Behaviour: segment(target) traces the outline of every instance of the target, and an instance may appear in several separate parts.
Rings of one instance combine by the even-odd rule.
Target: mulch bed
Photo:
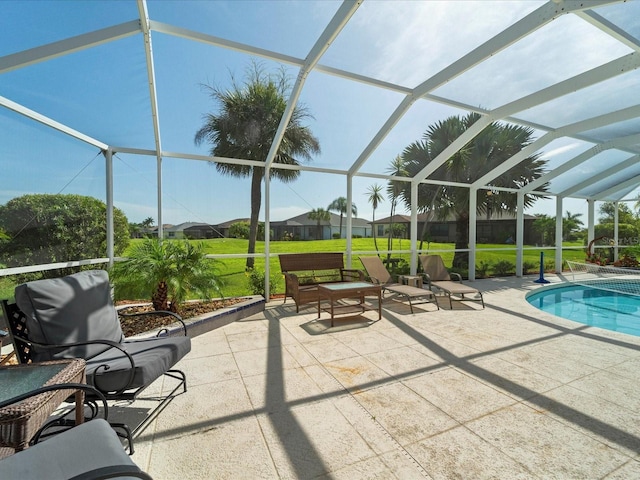
[[[121,326],[125,337],[128,337],[173,324],[177,321],[172,315],[144,315],[132,317],[120,317]],[[213,312],[220,309],[232,306],[245,300],[244,298],[231,298],[218,300],[194,302],[187,302],[182,305],[178,314],[185,320],[203,314]],[[149,305],[126,308],[126,313],[140,313],[153,311],[153,307]],[[119,302],[118,306],[125,305],[132,302]]]
[[[176,322],[175,317],[168,315],[142,315],[133,317],[120,317],[121,326],[125,337],[129,337],[170,325]],[[186,302],[181,306],[179,314],[184,320],[195,317],[202,314],[213,312],[222,308],[229,307],[246,300],[245,298],[230,298],[226,299],[208,301]],[[153,311],[153,307],[149,305],[128,308],[126,313],[136,313],[149,312]],[[7,360],[6,364],[16,364],[18,359],[14,356]],[[141,303],[125,301],[126,302],[118,302],[117,306],[121,306],[131,303]],[[0,360],[4,360],[5,356],[3,355]]]

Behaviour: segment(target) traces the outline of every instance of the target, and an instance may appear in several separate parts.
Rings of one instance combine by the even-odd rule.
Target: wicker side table
[[[84,391],[75,389],[66,389],[47,392],[31,397],[26,400],[0,408],[0,447],[8,447],[13,449],[17,452],[28,447],[29,442],[58,406],[70,396],[75,394],[75,408],[76,424],[82,423],[84,418],[83,411]],[[71,359],[27,364],[0,366],[0,402],[5,401],[41,387],[69,383],[85,383],[85,361],[81,359]]]

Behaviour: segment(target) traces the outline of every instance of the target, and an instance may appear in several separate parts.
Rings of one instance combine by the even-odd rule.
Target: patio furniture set
[[[129,454],[133,453],[133,436],[144,429],[179,392],[186,393],[186,378],[183,372],[172,367],[191,350],[191,342],[181,318],[170,312],[153,312],[176,317],[183,327],[182,335],[169,336],[165,330],[158,337],[124,339],[116,309],[111,298],[111,288],[106,271],[91,270],[60,278],[35,281],[16,286],[14,303],[4,300],[1,305],[19,365],[3,365],[0,370],[0,478],[94,479],[107,478],[150,478],[130,460],[119,437],[127,439]],[[173,378],[176,384],[158,403],[142,422],[132,430],[127,424],[108,423],[108,400],[133,401],[145,388],[162,376]],[[75,415],[71,418],[71,411],[60,404],[75,401]],[[55,410],[58,414],[53,418],[49,417]]]
[[[365,297],[372,296],[377,297],[378,320],[380,319],[382,302],[385,293],[398,297],[408,302],[412,313],[414,313],[413,306],[420,303],[433,303],[440,309],[436,293],[441,293],[449,299],[450,308],[453,308],[452,301],[480,301],[484,309],[484,302],[482,294],[479,290],[463,283],[460,275],[449,273],[445,267],[441,257],[436,255],[419,256],[424,272],[418,276],[400,275],[396,283],[378,256],[359,257],[365,270],[344,269],[343,253],[301,253],[279,255],[281,270],[285,278],[285,302],[289,297],[294,300],[297,313],[302,305],[317,304],[318,319],[323,311],[329,312],[332,328],[336,314],[351,316],[355,313],[360,314],[373,308],[365,303]],[[425,280],[427,288],[423,288]]]

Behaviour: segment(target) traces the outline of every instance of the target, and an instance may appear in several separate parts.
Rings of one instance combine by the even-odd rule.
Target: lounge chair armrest
[[[125,310],[129,308],[134,308],[133,306],[129,306],[118,310],[118,315],[125,317],[132,317],[150,315],[167,315],[172,316],[181,324],[183,328],[184,336],[187,336],[187,329],[186,325],[181,316],[174,312],[163,310],[144,312],[125,313]],[[162,329],[158,334],[159,337],[162,332]]]
[[[291,296],[299,290],[299,284],[300,286],[299,280],[297,275],[293,273],[285,272],[283,274],[285,278],[285,291],[286,295]]]
[[[423,283],[426,283],[428,289],[431,289],[431,285],[432,283],[429,274],[425,273],[421,273],[420,275],[421,275],[423,279]]]
[[[365,276],[365,278],[368,278],[370,282],[377,285],[381,285],[381,283],[379,279],[375,277],[371,276]]]
[[[462,278],[460,274],[455,272],[450,272],[449,274],[451,278],[451,280],[456,281],[462,283]]]
[[[123,392],[129,389],[134,379],[135,371],[135,362],[132,356],[122,348],[121,344],[108,340],[97,340],[82,342],[77,342],[57,345],[51,344],[44,344],[31,341],[16,335],[13,335],[16,339],[29,344],[35,346],[45,349],[61,349],[86,345],[106,345],[110,348],[114,348],[120,351],[128,360],[131,366],[129,370],[129,377],[125,386],[117,391],[119,393]],[[105,370],[109,370],[110,366],[105,364],[97,367],[96,371],[101,368]],[[99,388],[95,383],[95,376],[94,378],[94,386],[99,389]],[[86,360],[90,360],[95,357],[87,357]]]
[[[344,282],[346,278],[348,281],[352,281],[357,280],[361,281],[365,279],[365,275],[364,274],[361,270],[355,269],[340,269],[341,277]]]

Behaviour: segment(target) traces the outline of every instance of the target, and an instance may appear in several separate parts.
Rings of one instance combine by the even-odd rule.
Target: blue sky
[[[412,88],[539,6],[543,2],[411,2],[365,1],[319,63]],[[0,95],[110,145],[153,150],[154,146],[142,35],[137,35],[0,75]],[[493,108],[631,52],[592,27],[572,16],[564,16],[478,67],[449,82],[434,93],[484,108]],[[303,58],[341,4],[334,1],[150,1],[147,6],[152,20]],[[165,151],[207,155],[208,147],[193,144],[204,113],[215,108],[202,84],[226,87],[232,74],[241,79],[252,58],[248,55],[152,31],[162,142]],[[104,199],[104,160],[97,149],[44,127],[13,112],[0,107],[0,155],[4,178],[0,204],[25,193],[79,193]],[[309,75],[300,99],[315,117],[308,124],[321,143],[322,153],[311,162],[314,166],[347,170],[402,99],[400,94],[314,71]],[[139,18],[135,1],[5,1],[0,2],[0,56]],[[166,224],[188,221],[216,223],[249,216],[249,180],[222,177],[207,162],[163,159],[163,219]],[[134,223],[149,217],[156,219],[156,159],[148,156],[117,153],[114,164],[114,202]],[[342,176],[305,172],[292,184],[273,183],[271,190],[271,221],[281,220],[326,205],[339,196],[346,196],[346,180]],[[381,174],[405,146],[420,138],[427,126],[441,119],[466,112],[434,102],[418,101],[364,164],[363,171]],[[554,126],[596,115],[597,106],[577,99],[562,107],[546,104],[521,114]],[[549,144],[544,155],[556,166],[593,145],[567,139]],[[632,32],[640,38],[640,1],[629,7],[609,7],[598,12],[612,19],[624,18]],[[355,177],[352,196],[361,217],[372,218],[365,191],[379,179]],[[630,92],[639,92],[640,79],[636,74],[606,100],[623,106]],[[555,201],[540,202],[526,213],[555,214]],[[586,200],[565,200],[564,210],[586,214]],[[602,160],[597,158],[572,177],[557,181],[573,181],[576,175],[590,175]],[[382,203],[375,215],[379,218],[388,214],[389,202]],[[275,71],[280,65],[260,59],[266,69]],[[288,66],[293,82],[298,70]],[[532,70],[531,57],[540,65]]]

